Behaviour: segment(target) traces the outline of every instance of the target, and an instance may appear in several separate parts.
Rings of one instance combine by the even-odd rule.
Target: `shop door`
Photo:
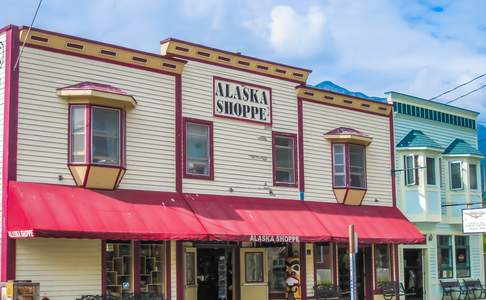
[[[184,255],[184,300],[197,300],[197,267],[196,269],[197,261],[197,252],[196,248],[189,247],[185,248]]]
[[[423,254],[423,249],[403,249],[404,265],[404,281],[406,290],[410,295],[406,296],[406,300],[420,300],[424,299],[424,292],[423,288],[424,284],[423,267],[423,259],[422,261]]]
[[[240,256],[241,290],[241,300],[268,299],[268,273],[267,252],[265,248],[242,248],[240,251]]]

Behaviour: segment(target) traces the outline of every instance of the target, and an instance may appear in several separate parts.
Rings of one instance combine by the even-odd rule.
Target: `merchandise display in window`
[[[132,278],[133,274],[132,265],[132,250],[131,243],[106,243],[106,294],[118,297],[128,295],[133,291]]]
[[[163,296],[164,287],[164,283],[165,249],[164,244],[154,244],[142,243],[140,246],[140,288],[141,292],[155,293]]]

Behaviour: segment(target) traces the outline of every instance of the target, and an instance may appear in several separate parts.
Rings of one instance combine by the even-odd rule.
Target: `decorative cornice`
[[[292,81],[298,83],[305,83],[312,70],[309,70],[277,63],[243,55],[239,53],[230,52],[180,40],[171,38],[161,42],[161,54],[170,57],[179,57],[184,59],[200,61],[259,74]]]
[[[301,86],[296,89],[297,96],[300,98],[328,105],[340,107],[385,116],[390,116],[392,109],[392,105],[386,103],[382,103],[342,94],[305,86]]]
[[[53,32],[32,28],[26,40],[26,36],[28,31],[28,27],[22,27],[20,31],[20,41],[26,41],[26,45],[54,51],[106,61],[145,69],[174,74],[181,74],[184,66],[186,62],[178,59],[165,57],[159,55],[99,42]]]

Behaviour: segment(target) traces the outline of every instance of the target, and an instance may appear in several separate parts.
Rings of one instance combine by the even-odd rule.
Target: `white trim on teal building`
[[[395,92],[388,92],[388,102],[394,104],[395,169],[397,194],[397,205],[402,211],[419,229],[426,237],[426,245],[404,245],[399,247],[399,261],[400,279],[406,288],[413,287],[427,300],[442,299],[442,293],[439,280],[461,280],[469,278],[479,279],[484,282],[483,236],[478,234],[464,235],[462,231],[461,212],[463,208],[479,206],[481,199],[480,162],[483,157],[479,154],[476,129],[478,112],[471,111]],[[422,270],[414,267],[421,266]]]

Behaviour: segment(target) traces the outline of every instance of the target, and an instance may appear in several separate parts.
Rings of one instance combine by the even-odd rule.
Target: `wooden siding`
[[[362,204],[375,205],[392,205],[390,146],[389,118],[351,110],[304,101],[303,108],[304,153],[305,187],[305,200],[335,202],[332,186],[332,170],[331,143],[324,138],[325,133],[338,127],[349,127],[363,132],[373,138],[372,142],[366,149],[367,184],[368,190]]]
[[[101,294],[101,241],[97,240],[53,239],[29,239],[16,241],[16,279],[21,280],[30,280],[40,283],[41,298],[46,297],[52,300],[72,300],[82,295],[91,294]]]
[[[3,141],[4,119],[4,115],[5,93],[5,78],[6,72],[5,59],[6,55],[5,51],[1,51],[0,55],[4,54],[0,59],[4,63],[0,67],[0,155],[3,163]],[[0,163],[0,193],[3,193],[3,165],[4,164]],[[2,33],[0,36],[0,43],[4,45],[4,50],[6,49],[6,33]],[[1,194],[0,195],[0,221],[2,221],[2,202],[3,198]],[[0,236],[2,236],[2,226],[0,226]],[[0,249],[1,247],[1,239],[0,241]]]
[[[213,121],[214,131],[214,181],[191,179],[183,179],[184,192],[195,193],[236,195],[243,196],[271,197],[268,188],[272,188],[276,198],[299,199],[298,187],[273,187],[272,156],[272,130],[296,134],[298,126],[297,121],[297,99],[295,95],[295,88],[296,84],[289,82],[272,78],[191,61],[186,66],[182,75],[183,116]],[[218,76],[223,78],[261,85],[272,89],[272,127],[248,122],[223,118],[213,117],[213,76]],[[234,192],[230,192],[229,188],[233,188]]]
[[[56,96],[56,89],[84,81],[91,81],[108,84],[121,88],[134,96],[138,102],[137,108],[127,113],[126,129],[127,133],[127,172],[119,188],[171,191],[175,190],[174,172],[175,168],[175,125],[175,80],[172,76],[46,51],[25,47],[21,61],[19,105],[18,172],[18,181],[42,182],[54,184],[59,183],[73,185],[74,183],[67,167],[68,123],[68,104]],[[57,180],[59,175],[65,178],[61,181]]]

